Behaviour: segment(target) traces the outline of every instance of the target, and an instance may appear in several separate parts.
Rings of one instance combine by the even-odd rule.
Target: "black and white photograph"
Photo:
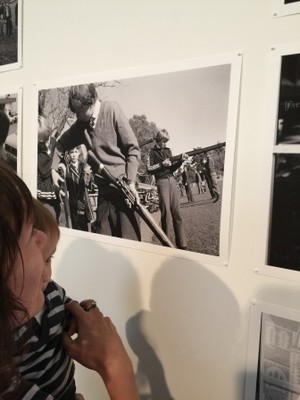
[[[268,265],[286,269],[300,271],[300,248],[299,244],[300,226],[300,216],[298,199],[300,194],[300,179],[299,181],[300,164],[300,53],[284,55],[281,57],[280,76],[280,83],[277,118],[277,124],[276,145],[274,149],[273,160],[274,165],[272,183],[271,209],[269,231],[269,240],[267,261]]]
[[[300,185],[300,154],[275,154],[275,166],[273,186],[273,190],[272,207],[269,237],[268,260],[268,265],[286,269],[300,271],[300,247],[299,243],[300,231],[300,212],[299,207]]]
[[[0,159],[10,166],[14,171],[19,172],[20,166],[18,160],[19,139],[18,128],[19,124],[18,101],[19,93],[11,93],[1,94],[0,92]]]
[[[251,317],[246,378],[245,400],[299,400],[300,394],[300,311],[275,305],[270,303],[259,302],[253,305]]]
[[[259,224],[257,224],[257,234],[260,238],[256,247],[257,262],[254,271],[280,278],[287,279],[299,280],[300,262],[300,249],[299,245],[300,221],[299,204],[298,200],[300,192],[299,176],[300,166],[300,58],[299,43],[289,43],[271,47],[270,52],[268,92],[266,99],[267,112],[265,117],[266,121],[263,151],[265,160],[268,159],[268,163],[264,165],[261,176],[260,191],[258,202]]]
[[[280,89],[278,109],[277,130],[277,144],[300,144],[300,54],[293,54],[282,56],[280,80]]]
[[[282,17],[296,14],[300,13],[300,1],[298,0],[273,0],[274,2],[273,17],[277,18],[278,17]]]
[[[228,218],[230,199],[230,186],[224,189],[224,176],[228,171],[231,181],[232,144],[233,136],[229,137],[229,153],[227,130],[233,123],[229,118],[229,95],[233,77],[231,63],[222,64],[122,79],[117,79],[38,90],[38,151],[37,198],[52,210],[60,226],[91,233],[111,236],[214,256],[220,256],[222,212],[224,219]]]
[[[300,373],[300,335],[300,322],[270,314],[262,313],[259,366],[259,379],[257,389],[256,400],[263,400],[298,399],[300,395],[300,381],[299,377]]]
[[[22,0],[6,0],[8,1],[1,0],[0,3],[0,71],[6,71],[12,69],[18,68],[21,62],[20,58],[21,50],[20,48],[21,44],[21,24]]]

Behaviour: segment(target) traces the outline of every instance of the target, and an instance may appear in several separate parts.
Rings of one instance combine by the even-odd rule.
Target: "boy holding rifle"
[[[147,171],[155,176],[159,197],[161,216],[161,225],[164,232],[169,238],[171,224],[173,224],[174,229],[176,246],[180,249],[187,249],[187,245],[180,209],[178,190],[176,181],[173,174],[188,157],[184,152],[180,159],[172,164],[171,158],[172,154],[170,148],[166,147],[166,144],[170,138],[169,134],[165,128],[156,133],[155,138],[155,145],[150,151],[147,164]]]
[[[85,144],[88,150],[91,150],[112,175],[116,177],[123,177],[138,201],[138,194],[135,187],[140,152],[137,140],[128,121],[118,103],[111,101],[99,102],[97,94],[95,84],[84,84],[71,87],[69,95],[69,107],[77,116],[75,123],[58,139],[55,158],[53,164],[53,179],[57,182],[59,178],[55,171],[58,162],[65,152],[81,144]],[[127,206],[116,188],[97,174],[94,181],[98,187],[98,193],[97,218],[95,224],[97,233],[141,241],[139,220],[133,209]]]

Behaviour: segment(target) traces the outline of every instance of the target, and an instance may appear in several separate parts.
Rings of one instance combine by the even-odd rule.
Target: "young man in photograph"
[[[147,169],[149,173],[154,175],[158,190],[159,198],[159,203],[161,214],[161,226],[166,235],[170,238],[171,223],[174,228],[176,247],[182,249],[187,249],[187,244],[180,210],[179,195],[176,181],[173,173],[181,166],[182,162],[188,158],[187,154],[182,154],[182,159],[174,163],[171,162],[172,153],[170,148],[166,147],[166,144],[170,138],[169,134],[165,128],[156,133],[155,138],[155,146],[150,150],[147,165]]]
[[[217,181],[217,175],[213,158],[209,157],[208,153],[204,153],[201,164],[202,164],[203,170],[209,191],[213,200],[213,202],[217,202],[221,200],[221,196]]]
[[[69,93],[69,107],[77,116],[75,123],[58,139],[55,158],[53,164],[53,179],[57,184],[58,176],[55,172],[59,159],[63,159],[65,152],[83,143],[115,178],[121,178],[125,180],[138,202],[138,194],[135,188],[140,152],[137,140],[126,117],[118,103],[111,101],[99,101],[95,85],[90,83],[85,85],[72,86]],[[141,240],[139,219],[133,209],[126,204],[118,189],[111,185],[106,179],[101,176],[101,171],[97,171],[98,166],[95,162],[95,182],[99,189],[96,226],[96,232],[101,234],[135,240]]]

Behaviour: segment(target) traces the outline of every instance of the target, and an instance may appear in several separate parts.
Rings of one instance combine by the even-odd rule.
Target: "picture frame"
[[[7,0],[8,10],[3,9],[3,23],[1,17],[1,5],[0,8],[0,38],[1,42],[0,57],[0,73],[3,72],[22,68],[22,55],[23,17],[23,0],[12,0],[8,1]],[[7,12],[7,16],[5,15]]]
[[[290,43],[270,47],[269,70],[269,80],[266,88],[267,94],[266,110],[267,108],[264,130],[265,134],[262,141],[263,161],[263,173],[260,180],[257,202],[257,239],[256,249],[255,272],[262,274],[299,281],[300,259],[298,253],[297,235],[298,229],[298,216],[296,202],[298,186],[296,175],[298,170],[300,149],[300,136],[297,130],[300,125],[300,117],[297,112],[300,107],[300,88],[297,83],[300,72],[297,64],[300,59],[300,43]]]
[[[9,129],[1,151],[1,159],[11,167],[18,175],[22,176],[22,134],[21,130],[22,126],[22,87],[2,87],[0,93],[0,111],[5,113],[9,122]]]
[[[50,115],[47,107],[51,110],[51,100],[47,100],[47,96],[55,98],[58,92],[63,93],[70,86],[88,83],[97,83],[99,90],[98,94],[101,99],[117,101],[132,124],[132,117],[145,115],[151,126],[153,122],[157,127],[169,129],[171,135],[170,146],[174,155],[200,147],[206,147],[217,144],[226,144],[226,154],[224,165],[222,200],[216,207],[220,210],[215,214],[220,216],[219,220],[217,250],[215,254],[207,254],[191,250],[187,251],[167,247],[154,240],[150,231],[150,240],[140,242],[124,239],[61,227],[64,233],[68,235],[81,236],[110,243],[117,243],[122,246],[131,247],[190,259],[201,257],[205,262],[223,265],[227,265],[229,253],[231,219],[230,215],[235,146],[235,140],[242,54],[237,52],[169,63],[116,71],[109,71],[56,81],[40,82],[35,84],[37,111]],[[184,127],[184,122],[192,115],[187,106],[182,106],[184,100],[189,107],[193,108],[194,115],[192,121],[195,125],[199,115],[196,101],[206,110],[210,109],[204,118],[205,111],[201,113],[207,133],[203,135],[202,140],[198,139],[196,134],[191,134],[189,144],[186,136],[175,132],[186,131],[191,132],[191,128]],[[220,135],[213,137],[216,127],[207,128],[210,123],[212,127],[218,118],[214,118],[216,106],[218,110]],[[181,102],[175,108],[176,88]],[[183,119],[175,114],[181,109],[185,113]],[[204,203],[214,203],[207,197]],[[207,109],[204,101],[205,97],[209,105]],[[209,95],[208,87],[212,87]],[[198,132],[200,125],[196,125]],[[74,120],[74,115],[69,117]],[[36,192],[36,186],[32,189]],[[149,235],[149,229],[145,235]],[[146,186],[150,183],[145,181]],[[203,91],[201,95],[201,84]]]
[[[246,372],[245,385],[244,400],[254,400],[288,398],[298,398],[300,391],[300,387],[297,376],[299,372],[299,352],[297,344],[298,343],[300,324],[300,312],[299,310],[286,307],[253,299],[251,306],[249,335]]]
[[[274,6],[272,14],[274,18],[282,17],[296,14],[300,13],[300,1],[298,0],[274,0]]]

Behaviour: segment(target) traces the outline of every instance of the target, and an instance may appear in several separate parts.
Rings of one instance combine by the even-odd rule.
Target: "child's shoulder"
[[[59,284],[52,280],[51,280],[44,291],[44,293],[46,301],[48,300],[50,302],[54,299],[58,297],[62,300],[64,301],[66,297],[66,293],[64,288],[62,288]]]

